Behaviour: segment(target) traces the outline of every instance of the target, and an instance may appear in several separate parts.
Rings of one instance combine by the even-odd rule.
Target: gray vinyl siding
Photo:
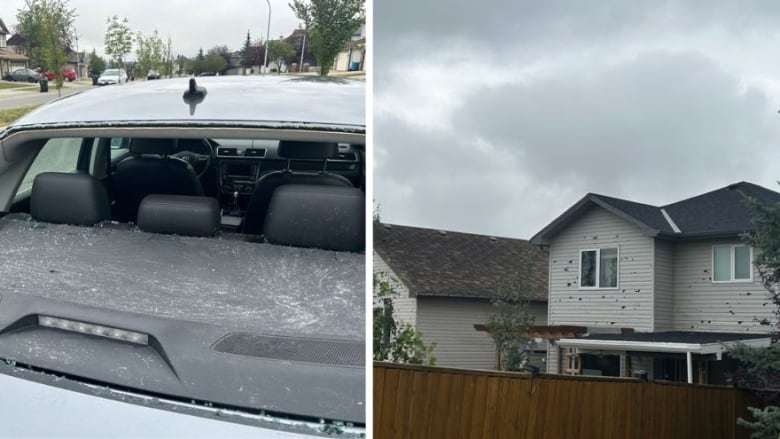
[[[547,373],[556,374],[561,373],[562,369],[560,363],[561,361],[560,348],[557,344],[552,341],[548,341],[547,361]]]
[[[378,253],[373,252],[373,269],[375,276],[383,276],[387,278],[391,285],[399,295],[394,301],[394,310],[396,319],[415,325],[416,325],[417,302],[415,298],[411,298],[408,288],[400,281],[398,277],[389,266],[381,257]]]
[[[756,320],[767,319],[772,320],[772,306],[768,299],[767,293],[759,281],[757,270],[753,269],[753,282],[712,283],[712,246],[719,244],[737,244],[741,242],[737,239],[729,241],[720,241],[710,240],[684,243],[676,246],[674,257],[675,262],[674,329],[681,330],[739,332],[769,332],[772,326],[759,324]]]
[[[667,331],[673,329],[674,297],[674,274],[675,270],[674,245],[667,241],[656,240],[654,257],[655,261],[654,310],[654,331]]]
[[[435,342],[437,345],[433,353],[437,366],[477,369],[495,369],[495,345],[487,332],[474,330],[474,324],[485,324],[491,309],[489,301],[485,299],[466,299],[439,297],[417,297],[417,330],[422,333],[423,340],[427,343]],[[546,324],[546,304],[533,303],[531,307],[536,319],[535,324],[540,325]]]
[[[633,328],[640,331],[653,331],[653,280],[654,240],[644,235],[638,227],[596,206],[587,212],[553,238],[550,248],[549,325],[563,325],[567,324],[591,327],[616,328]],[[618,289],[580,289],[578,284],[580,250],[611,247],[619,247],[618,260]]]

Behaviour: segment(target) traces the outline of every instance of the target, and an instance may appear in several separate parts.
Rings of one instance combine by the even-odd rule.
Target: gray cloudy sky
[[[89,51],[95,48],[98,54],[102,54],[107,18],[115,14],[128,19],[131,30],[149,34],[157,29],[164,39],[170,34],[174,53],[193,57],[201,46],[205,50],[217,45],[226,45],[232,50],[238,50],[243,46],[248,29],[253,39],[261,36],[265,39],[268,15],[268,7],[265,0],[220,0],[216,1],[196,0],[110,0],[106,1],[86,0],[70,0],[69,5],[76,9],[78,16],[75,23],[79,36],[79,49]],[[288,35],[300,24],[288,4],[289,0],[270,0],[272,10],[270,34],[272,39]],[[9,28],[16,23],[17,10],[24,6],[25,0],[0,0],[0,16]]]
[[[780,114],[780,2],[686,1],[536,1],[468,2],[402,0],[374,2],[374,47],[375,195],[384,222],[522,238],[529,238],[589,191],[661,205],[744,180],[780,191]]]

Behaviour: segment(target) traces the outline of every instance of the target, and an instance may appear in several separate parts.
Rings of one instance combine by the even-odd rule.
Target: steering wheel
[[[195,140],[183,139],[179,141],[179,148],[184,149],[170,156],[175,157],[184,161],[191,165],[200,179],[210,167],[212,158],[211,146],[200,140]],[[207,150],[206,155],[192,150]]]

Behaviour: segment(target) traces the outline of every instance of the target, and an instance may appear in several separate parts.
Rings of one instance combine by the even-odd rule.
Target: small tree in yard
[[[107,29],[104,41],[105,47],[104,51],[110,58],[112,66],[121,68],[125,68],[124,61],[124,57],[131,51],[133,40],[133,35],[130,29],[127,18],[120,19],[115,15],[107,19]]]
[[[758,250],[755,260],[763,285],[767,289],[770,302],[775,306],[774,314],[776,318],[772,344],[767,348],[755,348],[741,345],[729,351],[730,355],[744,363],[744,371],[736,377],[739,383],[755,389],[767,405],[764,409],[750,407],[754,420],[750,421],[740,418],[737,423],[752,430],[751,439],[780,439],[780,364],[780,344],[777,340],[780,336],[780,203],[773,206],[767,206],[749,198],[746,202],[757,211],[754,221],[756,227],[754,231],[743,238],[746,243]],[[770,324],[765,321],[761,323]]]
[[[104,71],[106,67],[106,63],[104,59],[96,54],[95,48],[88,57],[88,61],[90,68],[90,75],[97,75]]]
[[[496,290],[496,297],[491,300],[492,310],[488,317],[487,327],[491,337],[494,341],[499,358],[499,369],[507,371],[521,370],[527,361],[527,347],[530,340],[528,334],[531,327],[534,323],[534,317],[529,310],[532,295],[531,264],[527,264],[521,271],[509,275],[499,281]]]
[[[43,70],[53,70],[56,74],[56,86],[59,92],[62,86],[63,80],[61,70],[67,61],[64,49],[70,47],[71,43],[73,23],[76,16],[75,9],[70,8],[67,0],[27,0],[24,8],[19,10],[17,16],[19,33],[24,37],[34,63]]]
[[[414,327],[410,323],[397,321],[394,315],[394,299],[398,297],[398,293],[394,289],[390,281],[384,273],[374,275],[374,296],[375,302],[373,312],[373,360],[378,361],[388,361],[398,363],[435,365],[435,357],[431,354],[435,348],[435,343],[425,344],[421,338],[421,333],[415,331]]]
[[[281,73],[282,64],[295,56],[295,48],[288,43],[282,40],[269,41],[268,47],[269,49],[269,58],[275,61],[277,68],[277,74]]]
[[[297,17],[305,23],[307,40],[319,67],[321,77],[327,75],[339,52],[345,48],[350,41],[352,36],[365,21],[365,0],[294,0],[290,5]]]

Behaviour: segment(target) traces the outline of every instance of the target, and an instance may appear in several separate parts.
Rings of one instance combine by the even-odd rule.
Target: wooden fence
[[[726,387],[662,382],[644,382],[632,379],[577,377],[550,375],[532,376],[521,374],[374,363],[374,399],[373,428],[375,438],[513,438],[526,439],[591,438],[597,439],[654,438],[693,438],[724,439],[749,438],[749,431],[736,425],[737,416],[748,417],[747,406],[759,404],[747,391]]]

